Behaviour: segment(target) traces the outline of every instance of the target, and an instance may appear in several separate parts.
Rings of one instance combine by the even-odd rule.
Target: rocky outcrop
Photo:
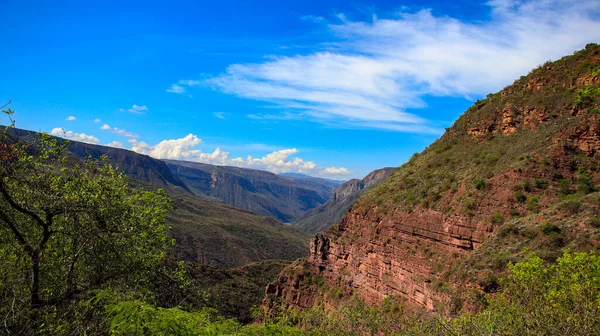
[[[521,241],[536,240],[542,217],[517,239],[501,238],[519,230],[514,222],[518,218],[531,217],[547,209],[557,221],[566,216],[557,214],[562,208],[558,205],[565,195],[590,192],[595,189],[589,185],[600,183],[600,112],[600,95],[595,97],[593,92],[581,104],[583,85],[596,85],[600,70],[600,45],[590,45],[584,50],[535,70],[500,92],[476,103],[438,140],[397,170],[391,177],[358,199],[339,223],[312,238],[309,258],[283,270],[277,282],[268,286],[265,304],[272,305],[279,300],[285,305],[303,308],[319,302],[334,308],[342,298],[353,294],[370,304],[379,304],[388,296],[399,296],[415,307],[430,310],[451,306],[456,310],[471,309],[472,305],[455,304],[455,297],[471,289],[489,290],[489,284],[476,282],[483,276],[474,273],[478,271],[477,260],[468,259],[491,240],[495,240],[495,247],[486,247],[487,254],[495,254],[493,248],[502,249],[502,255],[512,253],[511,244],[517,249]],[[559,251],[565,242],[562,238],[550,244],[542,232],[541,245],[547,255]],[[579,246],[595,246],[590,233],[582,231]],[[312,284],[315,277],[320,277],[329,289],[320,289]],[[587,229],[584,225],[570,223],[571,234]],[[503,268],[508,262],[498,256],[501,260],[492,262]],[[457,275],[458,264],[467,275]]]
[[[339,186],[327,202],[307,212],[303,215],[292,225],[299,230],[306,233],[314,233],[326,230],[333,225],[339,222],[342,217],[348,210],[353,202],[361,195],[368,190],[381,182],[396,170],[396,168],[381,168],[370,173],[361,180],[357,179],[350,180]]]

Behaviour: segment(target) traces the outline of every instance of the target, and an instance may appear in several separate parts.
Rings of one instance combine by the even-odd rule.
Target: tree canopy
[[[148,274],[161,263],[171,242],[166,231],[165,219],[170,207],[170,199],[161,189],[155,192],[128,188],[128,178],[110,165],[107,159],[82,161],[70,156],[65,150],[67,143],[45,134],[32,139],[20,139],[11,125],[0,132],[0,263],[0,313],[5,327],[31,324],[27,320],[39,315],[35,311],[64,303],[93,290],[121,284],[134,288],[144,282]],[[12,110],[2,111],[11,117]]]

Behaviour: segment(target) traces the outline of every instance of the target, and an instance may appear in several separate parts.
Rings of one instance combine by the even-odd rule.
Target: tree
[[[98,161],[88,160],[83,162],[66,152],[68,142],[56,139],[47,134],[21,139],[11,119],[12,124],[0,133],[0,252],[0,318],[11,319],[18,324],[19,312],[34,311],[44,307],[65,303],[92,290],[119,285],[135,288],[161,263],[171,242],[166,232],[165,218],[170,208],[170,201],[164,190],[153,192],[128,188],[128,178],[111,166],[106,157]],[[10,109],[2,111],[10,117],[13,113]]]

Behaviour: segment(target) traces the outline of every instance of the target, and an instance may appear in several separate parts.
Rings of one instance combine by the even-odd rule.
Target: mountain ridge
[[[356,198],[357,198],[370,188],[380,183],[397,169],[395,168],[388,167],[379,169],[370,173],[362,179],[352,179],[340,185],[326,203],[308,211],[292,224],[292,226],[305,233],[313,234],[327,229],[338,222],[347,211]]]
[[[277,281],[267,287],[264,304],[270,309],[279,305],[304,309],[320,303],[333,309],[346,299],[357,297],[368,304],[378,305],[388,298],[399,298],[405,309],[442,310],[447,314],[476,310],[483,304],[476,299],[484,292],[493,292],[508,263],[519,261],[532,250],[551,263],[563,250],[584,251],[600,249],[598,202],[600,179],[600,45],[590,43],[586,48],[555,62],[546,63],[502,90],[476,102],[437,140],[402,166],[386,180],[360,197],[337,225],[312,237],[310,257],[284,269]]]
[[[171,160],[165,160],[170,169],[194,191],[220,199],[225,203],[264,215],[273,217],[285,223],[292,221],[306,211],[326,202],[337,186],[336,184],[319,179],[286,177],[265,171],[229,166],[216,166],[202,163]]]

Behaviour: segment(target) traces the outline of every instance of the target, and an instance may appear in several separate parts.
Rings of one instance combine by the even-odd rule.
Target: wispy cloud
[[[100,140],[94,136],[88,135],[84,133],[78,133],[71,131],[67,131],[63,128],[53,128],[50,133],[55,136],[82,142],[94,144],[99,144]]]
[[[555,59],[582,47],[587,43],[600,40],[599,6],[597,0],[518,1],[504,0],[489,1],[490,19],[482,22],[465,22],[446,16],[436,16],[429,10],[414,12],[398,12],[392,17],[379,20],[375,14],[369,22],[351,21],[343,13],[337,15],[339,24],[329,24],[330,40],[336,47],[303,55],[270,57],[262,63],[232,64],[222,74],[203,80],[203,84],[232,95],[270,103],[285,113],[294,113],[318,122],[345,127],[361,127],[385,129],[407,132],[440,133],[434,122],[415,115],[419,108],[427,107],[426,96],[446,96],[471,98],[496,91],[549,59]],[[252,114],[251,118],[267,119],[268,115]],[[317,17],[304,17],[313,20]]]
[[[180,85],[176,84],[172,84],[170,88],[166,90],[166,92],[173,93],[175,93],[180,94],[185,93],[185,88]]]
[[[341,167],[322,167],[311,161],[306,161],[299,157],[295,156],[299,151],[295,148],[283,149],[274,151],[264,156],[256,158],[249,156],[245,159],[240,157],[234,158],[230,158],[230,153],[217,148],[211,153],[204,152],[197,148],[203,141],[195,135],[189,134],[183,138],[178,139],[164,140],[155,145],[151,145],[145,142],[134,139],[127,140],[131,143],[133,151],[161,159],[176,159],[208,163],[211,164],[236,166],[268,170],[276,173],[291,172],[295,172],[322,176],[327,177],[342,177],[351,174],[348,169]]]
[[[94,118],[94,123],[100,123],[101,121],[101,119],[97,118],[95,120]]]
[[[213,116],[220,119],[226,119],[226,117],[227,113],[225,112],[215,112],[214,111]]]
[[[302,20],[309,21],[317,23],[321,23],[325,21],[325,19],[321,16],[310,15],[306,15],[301,17]]]
[[[127,109],[122,108],[118,110],[122,112],[128,111],[127,112],[138,114],[142,114],[148,111],[148,107],[145,105],[139,105],[133,104],[133,105],[131,108]]]
[[[186,92],[186,90],[185,86],[189,87],[192,86],[197,86],[202,84],[202,82],[198,80],[191,80],[187,79],[189,80],[179,80],[178,83],[172,84],[169,89],[166,90],[166,92],[180,94],[182,94]]]
[[[73,121],[76,120],[76,117],[72,116],[68,116],[65,120],[69,121]]]
[[[107,124],[103,124],[100,128],[102,130],[108,131],[115,134],[130,138],[137,138],[140,137],[136,134],[127,131],[123,129],[120,129],[116,127],[112,127]]]

